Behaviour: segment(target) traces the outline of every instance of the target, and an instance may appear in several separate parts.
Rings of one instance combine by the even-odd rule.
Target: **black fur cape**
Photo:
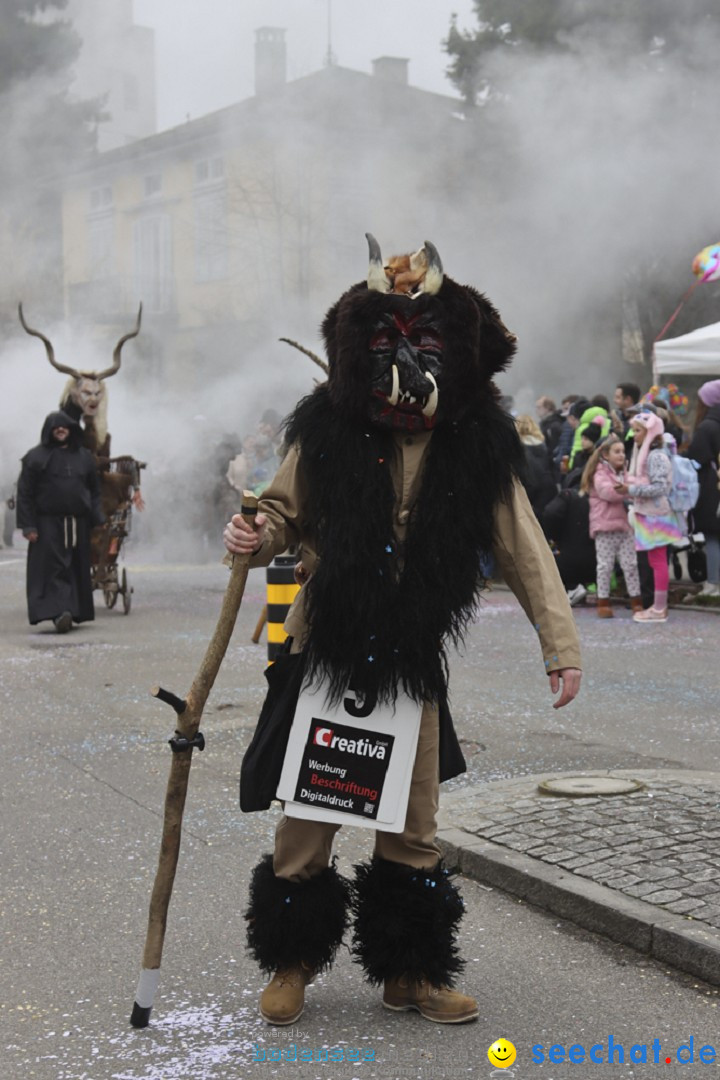
[[[287,443],[297,443],[310,496],[303,513],[316,539],[320,561],[307,586],[307,611],[310,628],[305,650],[307,681],[320,674],[328,679],[332,699],[337,701],[349,684],[364,695],[394,702],[400,687],[415,701],[441,701],[447,686],[446,642],[458,644],[475,612],[494,535],[494,509],[523,467],[522,449],[512,419],[500,408],[492,374],[506,365],[515,345],[493,307],[481,295],[446,278],[438,297],[409,298],[371,293],[363,286],[355,286],[330,310],[323,325],[330,363],[330,380],[300,402],[286,424]],[[445,364],[441,394],[444,418],[432,433],[419,496],[410,519],[404,550],[399,553],[393,527],[394,491],[389,467],[394,451],[392,431],[371,425],[357,408],[358,400],[365,407],[370,395],[367,343],[379,312],[409,304],[414,314],[435,305],[443,331]]]

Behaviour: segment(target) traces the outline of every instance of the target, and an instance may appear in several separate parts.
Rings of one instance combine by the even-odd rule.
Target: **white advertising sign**
[[[399,693],[395,706],[364,703],[350,688],[337,707],[328,708],[324,685],[316,683],[300,692],[277,792],[287,816],[367,827],[389,832],[403,832],[419,729],[421,705]]]

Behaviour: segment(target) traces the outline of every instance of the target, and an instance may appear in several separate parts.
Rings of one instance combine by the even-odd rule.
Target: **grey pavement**
[[[682,971],[675,955],[629,948],[605,922],[599,896],[638,906],[690,929],[700,923],[464,829],[485,797],[500,816],[508,799],[537,806],[537,823],[553,805],[559,815],[589,811],[589,803],[539,799],[533,778],[582,771],[644,773],[695,784],[704,779],[694,768],[720,771],[720,750],[713,707],[717,676],[707,659],[717,655],[720,620],[681,610],[652,631],[633,625],[626,611],[608,625],[587,608],[576,613],[587,661],[585,701],[553,713],[532,629],[510,594],[491,593],[463,656],[453,660],[453,706],[469,765],[468,775],[446,786],[441,796],[444,841],[460,851],[466,912],[459,945],[468,962],[461,986],[482,1002],[479,1023],[448,1030],[411,1014],[389,1014],[343,948],[333,969],[310,989],[297,1045],[372,1049],[374,1062],[345,1065],[253,1062],[254,1048],[275,1049],[284,1043],[257,1016],[257,998],[265,980],[245,951],[243,912],[250,869],[271,845],[277,811],[243,816],[237,807],[237,773],[264,695],[264,646],[249,643],[264,596],[263,576],[253,571],[235,635],[205,712],[206,751],[194,756],[158,996],[149,1029],[137,1032],[127,1024],[140,963],[158,847],[174,714],[148,694],[157,682],[182,695],[192,679],[214,626],[228,576],[223,567],[132,561],[129,570],[136,591],[130,616],[98,606],[96,621],[60,638],[49,627],[28,628],[24,608],[24,561],[19,552],[0,553],[0,893],[2,982],[0,992],[0,1080],[218,1080],[283,1071],[294,1080],[433,1080],[437,1077],[498,1076],[487,1060],[487,1048],[498,1037],[510,1038],[518,1049],[517,1062],[502,1074],[520,1080],[537,1072],[547,1080],[605,1076],[605,1066],[530,1062],[531,1047],[622,1041],[627,1059],[613,1074],[636,1079],[643,1069],[627,1062],[630,1046],[658,1042],[672,1060],[689,1038],[720,1050],[717,1015],[720,995],[710,978]],[[598,933],[583,929],[569,900],[564,915],[553,914],[540,887],[560,876],[586,890]],[[335,847],[344,875],[371,851],[372,837],[363,830],[342,829]],[[485,848],[500,854],[506,877],[496,885],[474,879]],[[533,865],[535,899],[518,896],[526,860]],[[688,643],[674,680],[665,679],[679,635]],[[689,1075],[685,1065],[663,1065],[666,1076]],[[631,696],[661,671],[655,691]]]
[[[614,778],[638,781],[638,789],[624,794],[586,796],[549,794],[540,789],[548,775],[492,783],[447,794],[442,803],[439,836],[448,863],[459,867],[462,873],[517,896],[716,985],[720,985],[720,774],[683,770],[610,770],[580,772],[592,787],[592,778]],[[569,777],[554,774],[566,787]]]

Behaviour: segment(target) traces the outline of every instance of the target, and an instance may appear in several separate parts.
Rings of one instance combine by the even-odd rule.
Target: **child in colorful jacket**
[[[625,483],[625,454],[624,443],[617,435],[611,434],[599,443],[588,462],[582,476],[581,492],[589,496],[589,532],[595,543],[596,559],[597,613],[600,618],[612,618],[613,612],[610,603],[610,581],[616,558],[621,565],[634,614],[642,611],[639,576],[633,529],[629,522],[625,501],[626,497],[617,487]]]
[[[639,551],[646,551],[654,579],[654,599],[651,607],[634,615],[634,620],[640,622],[663,622],[667,620],[667,601],[669,581],[667,546],[681,539],[684,534],[683,523],[671,509],[668,497],[672,484],[672,465],[663,443],[664,424],[660,417],[650,412],[642,412],[633,417],[631,424],[635,444],[629,468],[628,482],[618,486],[617,491],[632,496],[634,509],[635,548]]]

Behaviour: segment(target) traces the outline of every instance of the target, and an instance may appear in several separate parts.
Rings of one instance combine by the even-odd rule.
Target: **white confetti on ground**
[[[248,1036],[247,1020],[251,1014],[247,1008],[232,1013],[222,1012],[219,1006],[182,1007],[152,1022],[152,1039],[141,1044],[142,1035],[138,1032],[137,1045],[128,1045],[128,1038],[109,1040],[110,1044],[119,1047],[125,1044],[117,1055],[116,1060],[127,1060],[129,1065],[111,1073],[113,1080],[195,1080],[219,1080],[230,1075],[238,1075],[243,1065],[249,1062],[254,1043]]]
[[[264,1029],[254,1010],[244,1007],[228,1013],[220,1005],[210,1004],[202,1007],[180,1003],[176,1009],[151,1019],[148,1029],[134,1030],[128,1026],[122,1033],[104,1034],[84,1032],[79,1028],[61,1032],[54,1028],[43,1035],[52,1045],[52,1051],[31,1054],[23,1063],[29,1071],[12,1075],[43,1076],[50,1075],[37,1067],[51,1068],[53,1080],[198,1080],[225,1080],[229,1077],[241,1076],[255,1054],[254,1043],[263,1039]],[[5,1049],[18,1051],[22,1048],[15,1043]]]

